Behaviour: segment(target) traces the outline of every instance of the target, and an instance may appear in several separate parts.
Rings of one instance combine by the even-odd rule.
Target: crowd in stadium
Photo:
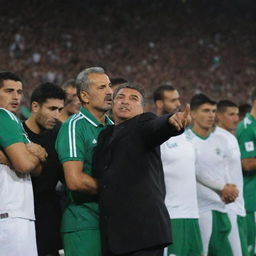
[[[57,2],[53,0],[38,3],[31,1],[6,1],[0,11],[0,126],[0,256],[60,256],[138,256],[256,256],[256,196],[255,128],[256,124],[255,16],[256,6],[249,0],[235,0],[231,6],[227,1],[192,2],[188,0],[162,1],[122,1],[78,0]],[[238,107],[245,103],[244,109]]]
[[[22,3],[23,9],[18,2],[16,9],[9,8],[7,3],[8,13],[3,10],[0,19],[2,24],[0,53],[2,66],[15,71],[22,75],[30,88],[43,81],[53,81],[59,83],[74,77],[77,71],[87,66],[98,64],[108,70],[111,76],[121,76],[129,80],[133,80],[148,88],[148,96],[160,84],[167,82],[177,85],[188,102],[190,95],[197,91],[205,92],[215,98],[227,97],[240,104],[246,102],[255,78],[254,43],[254,36],[255,24],[253,16],[254,9],[237,3],[231,6],[227,3],[222,5],[214,2],[197,4],[165,1],[142,1],[138,4],[129,4],[129,0],[121,3],[90,3],[90,9],[85,5],[81,6],[74,4],[72,11],[68,11],[71,7],[64,1],[62,5],[58,5],[51,0],[43,4]],[[18,8],[19,16],[13,15]]]

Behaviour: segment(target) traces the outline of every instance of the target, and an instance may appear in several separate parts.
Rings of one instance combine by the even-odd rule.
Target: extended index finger
[[[186,104],[186,106],[183,113],[183,117],[186,118],[190,115],[190,108],[189,104]]]

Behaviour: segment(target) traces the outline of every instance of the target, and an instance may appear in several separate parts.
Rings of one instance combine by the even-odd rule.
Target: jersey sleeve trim
[[[69,155],[72,159],[73,157],[76,158],[77,156],[76,139],[76,125],[77,121],[84,118],[84,117],[79,115],[71,119],[70,123],[69,121],[68,129],[69,147]]]

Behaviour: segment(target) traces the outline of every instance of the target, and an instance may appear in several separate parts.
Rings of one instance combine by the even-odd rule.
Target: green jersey
[[[0,198],[0,213],[8,213],[10,218],[21,218],[25,219],[34,220],[35,219],[34,212],[34,203],[32,185],[30,175],[29,173],[22,173],[16,172],[6,165],[0,164]],[[1,126],[0,131],[0,150],[4,150],[10,146],[17,143],[28,143],[29,141],[21,123],[19,119],[12,113],[6,109],[0,108],[0,122]]]
[[[237,134],[236,134],[238,141],[241,153],[241,158],[243,159],[248,158],[252,158],[256,157],[256,121],[252,115],[248,113],[244,119],[238,124],[237,130]],[[244,183],[244,191],[245,207],[247,212],[249,212],[256,211],[256,199],[255,195],[256,191],[256,169],[252,171],[243,171]]]
[[[92,161],[93,151],[97,143],[97,138],[99,134],[106,125],[114,124],[107,116],[105,120],[105,125],[100,124],[97,120],[89,111],[82,107],[79,113],[72,116],[63,124],[59,132],[56,142],[56,148],[60,161],[63,163],[67,161],[80,161],[84,163],[83,172],[89,175],[92,175]],[[62,232],[69,232],[87,229],[97,229],[99,226],[99,221],[97,196],[85,192],[73,191],[68,190],[68,205],[64,212],[62,222]]]
[[[15,143],[21,142],[22,143],[26,143],[30,142],[25,131],[20,121],[14,114],[7,110],[2,108],[0,108],[0,118],[1,122],[0,137],[0,147],[2,150]]]

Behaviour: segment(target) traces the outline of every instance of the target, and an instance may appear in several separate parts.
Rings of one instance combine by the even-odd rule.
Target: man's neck
[[[253,107],[251,110],[250,114],[254,117],[255,120],[256,118],[256,107]]]
[[[209,136],[213,129],[214,128],[203,128],[201,127],[195,123],[192,128],[193,131],[201,137],[206,138]]]
[[[99,123],[104,124],[105,124],[106,112],[95,110],[97,109],[91,108],[86,107],[88,106],[82,106],[86,109],[97,119],[98,122],[99,120]]]
[[[162,110],[157,108],[156,109],[156,115],[159,116],[163,115]]]
[[[26,126],[34,133],[36,134],[40,134],[44,133],[36,123],[33,117],[31,117],[25,121]]]
[[[63,109],[59,117],[59,121],[62,123],[64,123],[69,117],[68,113]]]

